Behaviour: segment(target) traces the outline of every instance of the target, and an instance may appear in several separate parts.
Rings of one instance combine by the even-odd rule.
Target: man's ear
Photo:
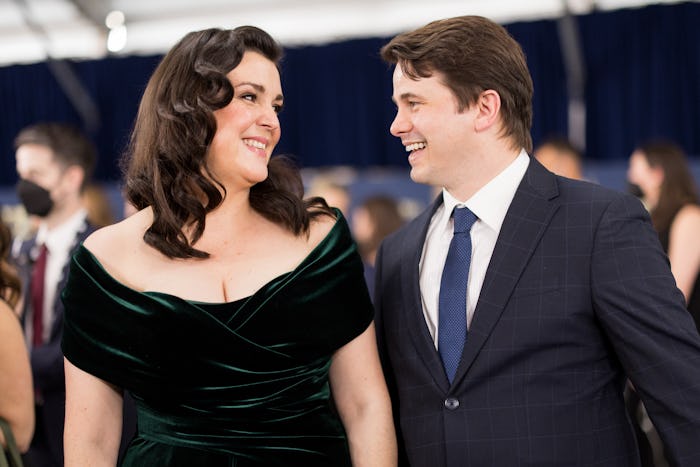
[[[475,130],[478,132],[487,130],[497,123],[499,118],[501,103],[500,96],[495,90],[486,90],[481,92],[474,105],[477,112],[475,119]]]
[[[73,193],[74,192],[79,193],[85,177],[85,172],[80,166],[76,165],[71,165],[65,170],[64,177],[64,183],[66,183]]]

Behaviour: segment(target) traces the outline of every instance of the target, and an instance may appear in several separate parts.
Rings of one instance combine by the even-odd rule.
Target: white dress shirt
[[[457,200],[447,190],[443,189],[443,204],[437,209],[432,218],[427,233],[419,266],[421,299],[425,320],[436,347],[438,339],[438,311],[439,295],[442,272],[453,235],[453,220],[451,214],[456,206],[469,208],[478,218],[470,232],[472,247],[472,256],[468,281],[466,306],[467,326],[470,326],[486,273],[502,224],[518,187],[529,165],[529,155],[522,149],[517,158],[505,169],[466,201]]]
[[[43,341],[47,342],[50,338],[52,328],[54,320],[54,302],[59,299],[57,286],[62,277],[64,267],[70,259],[69,255],[75,245],[77,234],[84,226],[87,213],[85,210],[80,210],[59,226],[53,229],[49,230],[43,221],[39,226],[36,238],[36,248],[38,249],[41,245],[46,244],[48,251],[44,282],[43,323]],[[27,336],[32,336],[31,320],[27,320]]]

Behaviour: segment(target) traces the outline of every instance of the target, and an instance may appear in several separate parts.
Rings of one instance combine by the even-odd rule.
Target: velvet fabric
[[[75,366],[133,393],[138,412],[138,432],[125,457],[124,466],[260,466],[265,465],[350,466],[346,434],[332,404],[328,378],[333,352],[366,330],[374,315],[364,281],[362,264],[345,220],[341,216],[327,236],[295,269],[272,280],[250,297],[227,303],[194,303],[166,293],[137,291],[113,279],[87,249],[81,246],[73,257],[69,280],[63,295],[65,309],[64,354]]]

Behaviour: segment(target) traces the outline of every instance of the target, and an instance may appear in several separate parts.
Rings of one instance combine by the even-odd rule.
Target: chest
[[[226,243],[213,248],[199,247],[211,253],[208,259],[169,260],[155,259],[141,266],[137,279],[141,290],[164,292],[190,300],[214,303],[234,301],[252,295],[263,286],[281,275],[292,271],[301,263],[308,252],[304,244],[295,240],[278,240],[273,238],[266,242],[255,240],[238,244]]]

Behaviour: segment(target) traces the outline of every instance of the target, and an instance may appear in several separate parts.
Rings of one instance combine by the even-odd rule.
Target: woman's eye
[[[253,102],[257,101],[256,100],[256,95],[252,93],[247,93],[242,95],[241,94],[241,99],[247,100]]]
[[[283,109],[283,105],[279,104],[275,104],[274,106],[273,104],[273,108],[275,112],[275,113],[279,114],[282,110]]]

